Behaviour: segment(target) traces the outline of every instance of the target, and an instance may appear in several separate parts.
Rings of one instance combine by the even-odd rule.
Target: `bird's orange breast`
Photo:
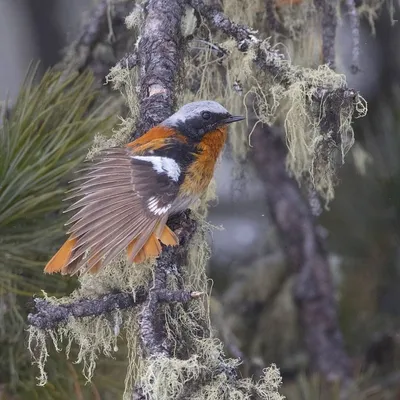
[[[206,190],[213,176],[216,162],[221,152],[226,141],[227,133],[227,127],[223,126],[204,135],[201,141],[196,147],[195,160],[189,167],[187,170],[186,175],[181,187],[180,192],[183,195],[191,196],[200,194]]]

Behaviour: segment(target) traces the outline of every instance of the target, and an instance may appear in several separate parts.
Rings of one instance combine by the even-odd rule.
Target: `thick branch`
[[[181,32],[181,21],[184,14],[185,0],[171,0],[167,2],[160,0],[149,0],[145,8],[145,21],[141,33],[137,54],[137,60],[140,70],[139,87],[140,85],[139,101],[140,109],[137,130],[131,134],[131,140],[137,138],[172,114],[176,104],[175,92],[180,71],[183,65],[183,40]],[[169,355],[169,350],[166,342],[165,323],[163,314],[159,306],[162,296],[174,297],[167,287],[167,274],[172,272],[178,274],[179,254],[186,252],[182,244],[178,247],[173,249],[164,249],[155,267],[155,277],[153,286],[149,291],[148,299],[142,310],[139,324],[143,350],[146,355]],[[134,56],[128,54],[127,58]]]
[[[253,160],[266,188],[268,206],[272,217],[282,241],[282,247],[290,264],[297,276],[294,292],[299,311],[300,318],[305,332],[306,345],[311,358],[311,367],[322,374],[329,381],[340,380],[346,384],[351,380],[350,361],[345,351],[341,332],[339,326],[333,287],[327,255],[322,239],[319,235],[311,212],[307,203],[303,197],[295,180],[289,177],[285,166],[286,148],[279,134],[269,127],[259,124],[253,134]]]
[[[138,137],[152,127],[161,122],[172,114],[176,105],[175,90],[183,63],[183,55],[184,45],[181,30],[181,21],[184,14],[185,0],[171,0],[167,2],[160,0],[149,0],[145,8],[146,16],[138,47],[138,65],[140,69],[140,93],[139,97],[140,105],[139,121],[136,131],[132,133],[132,140]]]

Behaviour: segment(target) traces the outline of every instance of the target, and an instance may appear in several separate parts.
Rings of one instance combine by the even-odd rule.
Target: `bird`
[[[67,240],[44,268],[45,273],[59,272],[64,275],[82,274],[87,272],[94,273],[98,271],[125,251],[128,263],[140,263],[159,256],[162,251],[161,243],[167,246],[179,245],[177,236],[166,224],[169,216],[179,213],[193,206],[206,190],[213,176],[215,167],[226,141],[229,124],[243,120],[243,116],[232,115],[217,101],[203,100],[185,104],[179,110],[135,140],[122,147],[113,147],[102,150],[97,155],[73,182],[77,182],[69,199],[75,201],[65,212],[75,212],[66,224],[69,228]]]

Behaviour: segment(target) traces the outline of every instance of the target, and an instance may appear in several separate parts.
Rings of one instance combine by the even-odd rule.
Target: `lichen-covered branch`
[[[189,0],[189,2],[196,11],[205,18],[206,18],[209,23],[218,30],[229,36],[234,38],[238,43],[240,51],[246,51],[250,47],[251,43],[258,43],[260,40],[255,35],[257,32],[244,25],[238,24],[230,20],[223,12],[216,8],[208,5],[203,2],[203,0]]]
[[[253,134],[253,144],[252,159],[266,188],[268,208],[278,231],[287,260],[296,276],[296,283],[294,289],[294,297],[297,304],[312,369],[319,372],[329,381],[339,380],[345,385],[351,381],[350,361],[345,351],[342,335],[339,326],[333,286],[326,252],[323,241],[318,233],[316,225],[309,206],[303,197],[297,183],[288,175],[285,164],[287,150],[278,131],[265,125],[259,124]]]
[[[150,0],[145,7],[145,20],[142,30],[138,47],[138,65],[140,69],[140,85],[139,104],[140,108],[138,122],[135,132],[131,134],[131,139],[136,138],[171,115],[176,105],[175,90],[183,64],[184,44],[181,32],[181,22],[184,12],[185,0],[172,0],[167,2],[159,0]]]
[[[268,40],[261,40],[255,31],[246,26],[234,23],[225,14],[206,5],[203,0],[189,0],[192,5],[207,21],[211,29],[222,32],[235,40],[239,51],[246,53],[247,60],[251,59],[258,70],[258,84],[252,87],[251,92],[256,93],[263,103],[259,120],[267,121],[273,120],[280,105],[285,102],[287,107],[284,126],[287,144],[289,149],[287,161],[288,167],[300,184],[307,186],[323,198],[326,205],[334,196],[337,168],[354,142],[353,131],[351,124],[354,117],[365,116],[367,107],[364,100],[355,90],[348,88],[345,77],[336,73],[325,64],[317,69],[301,68],[291,63],[277,48],[272,46]],[[332,4],[325,5],[319,0],[324,12],[331,13]],[[331,54],[327,44],[325,54]],[[334,43],[326,40],[325,44]]]
[[[251,48],[255,49],[256,55],[254,59],[255,64],[263,70],[267,71],[273,76],[275,80],[285,87],[287,87],[295,82],[303,79],[304,70],[298,68],[292,65],[288,62],[284,62],[284,55],[264,42],[257,36],[257,32],[253,30],[248,26],[235,23],[228,18],[222,11],[219,11],[207,5],[201,0],[189,0],[190,4],[208,21],[213,28],[236,40],[239,50],[245,52]],[[328,50],[328,44],[332,43],[331,35],[326,34],[326,59],[329,60],[332,58],[331,54],[332,50]],[[323,94],[331,88],[321,86],[315,94],[315,100],[321,100]],[[354,99],[358,95],[353,89],[349,89],[343,84],[344,96],[351,95]],[[331,5],[328,5],[327,10],[331,13]]]
[[[167,289],[167,274],[177,273],[176,258],[176,249],[170,248],[164,248],[164,255],[157,263],[153,285],[150,289],[147,301],[144,305],[139,321],[141,329],[141,338],[145,352],[147,356],[171,356],[167,345],[164,326],[165,322],[162,316],[159,306],[160,303],[169,303],[176,302],[185,303],[200,296],[202,292],[190,292],[182,290],[172,291]]]
[[[145,19],[138,47],[137,59],[140,70],[139,84],[140,88],[139,99],[139,121],[135,131],[131,134],[131,139],[135,139],[157,124],[161,122],[173,113],[176,103],[175,92],[180,70],[183,64],[183,41],[180,29],[185,5],[183,0],[172,0],[167,3],[161,0],[150,0],[145,7]],[[173,255],[177,250],[164,250],[156,265],[153,286],[149,291],[148,299],[142,310],[140,320],[140,331],[144,352],[147,356],[164,355],[169,355],[165,340],[165,322],[159,306],[161,294],[167,295],[167,271],[177,262]]]
[[[34,299],[34,305],[35,311],[28,315],[28,324],[40,329],[54,329],[59,325],[67,322],[70,317],[79,318],[104,315],[113,311],[127,309],[144,303],[149,296],[147,292],[142,288],[138,288],[134,294],[125,292],[109,293],[93,299],[88,298],[65,304],[56,304],[45,299],[38,298]],[[176,302],[185,303],[199,296],[201,292],[193,292],[181,290],[173,291],[160,290],[157,294],[157,302],[162,303],[171,303]]]
[[[70,317],[78,318],[103,315],[118,309],[120,310],[129,308],[143,303],[147,296],[143,288],[139,288],[134,296],[130,293],[111,293],[103,295],[95,299],[81,299],[77,301],[66,304],[55,304],[45,299],[38,298],[34,299],[35,307],[35,312],[28,314],[28,322],[30,325],[40,329],[52,329],[63,323],[67,322]]]

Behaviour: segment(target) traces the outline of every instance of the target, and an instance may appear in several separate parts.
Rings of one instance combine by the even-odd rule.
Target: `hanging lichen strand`
[[[211,13],[207,29],[202,25],[199,30],[202,41],[213,44],[208,46],[194,41],[196,48],[202,45],[203,51],[198,51],[187,61],[189,78],[192,86],[197,85],[199,97],[212,96],[218,98],[234,110],[249,106],[256,114],[259,122],[284,125],[288,148],[287,165],[289,170],[300,183],[315,189],[327,204],[333,199],[336,173],[346,154],[354,142],[352,124],[353,118],[365,116],[367,109],[365,100],[353,90],[348,89],[345,76],[337,73],[326,65],[321,65],[322,57],[321,23],[318,12],[312,1],[301,1],[292,6],[282,4],[272,15],[289,37],[281,36],[273,29],[261,35],[249,30],[247,41],[230,40],[218,30]],[[253,4],[251,10],[238,0],[228,0],[225,4],[225,9],[235,20],[265,31],[265,26],[271,27],[271,15],[265,12],[265,1],[257,1]],[[246,127],[234,126],[235,134],[230,135],[233,151],[241,169],[251,142],[251,134],[248,138]],[[262,41],[262,36],[271,38]],[[243,37],[243,31],[236,36]]]

